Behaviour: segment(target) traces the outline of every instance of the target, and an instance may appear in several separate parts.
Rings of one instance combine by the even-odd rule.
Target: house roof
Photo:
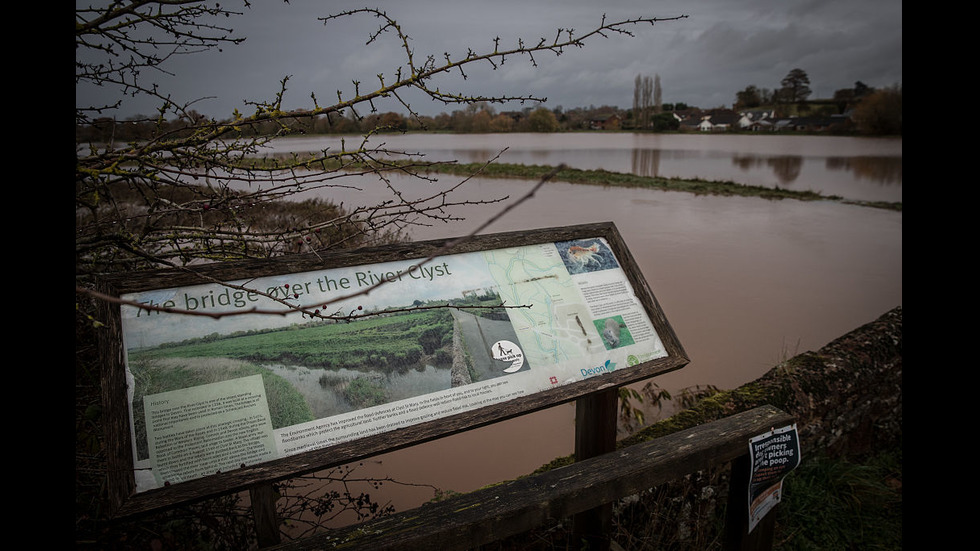
[[[710,122],[715,125],[721,125],[725,124],[729,125],[736,124],[739,119],[739,114],[732,112],[719,112],[710,114],[709,117]]]
[[[590,119],[593,121],[606,121],[612,118],[620,118],[618,114],[613,113],[611,114],[604,114],[595,116]]]

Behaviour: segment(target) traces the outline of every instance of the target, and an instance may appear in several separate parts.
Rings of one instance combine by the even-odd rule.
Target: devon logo
[[[601,366],[596,367],[587,369],[584,368],[580,370],[583,378],[589,377],[607,372],[611,372],[615,370],[616,364],[610,360],[606,360],[606,362]]]

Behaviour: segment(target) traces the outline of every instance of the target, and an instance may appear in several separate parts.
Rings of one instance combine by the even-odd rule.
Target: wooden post
[[[617,422],[618,388],[609,388],[576,400],[576,419],[575,454],[576,462],[605,454],[615,450]],[[612,527],[612,504],[608,503],[573,516],[573,527],[574,547],[579,548],[585,542],[590,550],[608,551],[610,547],[610,534]]]
[[[263,548],[280,544],[280,538],[276,508],[276,495],[272,484],[257,484],[250,487],[249,491],[254,522],[255,522],[259,547]]]
[[[768,551],[772,549],[774,536],[776,509],[771,510],[761,519],[752,532],[748,532],[748,499],[749,483],[751,476],[749,454],[737,458],[731,462],[731,478],[723,546],[724,551]]]

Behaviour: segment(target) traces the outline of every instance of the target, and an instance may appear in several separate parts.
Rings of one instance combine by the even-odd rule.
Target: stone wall
[[[902,307],[897,307],[875,320],[840,337],[817,351],[800,354],[776,366],[759,379],[736,389],[722,392],[703,401],[697,407],[683,411],[624,440],[619,444],[627,445],[768,404],[796,416],[803,454],[820,450],[831,457],[861,455],[879,446],[901,445],[902,433]]]
[[[767,403],[795,416],[803,460],[820,456],[859,462],[862,457],[875,451],[900,449],[902,442],[902,308],[897,307],[875,320],[844,335],[817,351],[800,354],[776,366],[759,379],[736,389],[719,393],[620,442],[621,447],[722,418]],[[723,465],[687,477],[623,500],[615,507],[616,538],[627,548],[667,548],[681,550],[700,550],[716,548],[721,537],[719,516],[727,499],[730,486],[730,465]]]
[[[453,343],[452,347],[453,355],[453,361],[451,371],[451,387],[454,388],[472,383],[472,379],[467,364],[461,340],[462,338],[462,333],[458,320],[454,313],[453,318]]]

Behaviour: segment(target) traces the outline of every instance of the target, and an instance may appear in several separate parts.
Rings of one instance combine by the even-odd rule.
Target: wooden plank
[[[794,423],[793,417],[771,406],[764,406],[737,415],[556,469],[380,519],[269,548],[278,551],[298,551],[334,549],[353,550],[425,550],[444,551],[473,548],[524,532],[549,521],[559,520],[600,505],[605,504],[747,454],[749,439],[774,427]]]

